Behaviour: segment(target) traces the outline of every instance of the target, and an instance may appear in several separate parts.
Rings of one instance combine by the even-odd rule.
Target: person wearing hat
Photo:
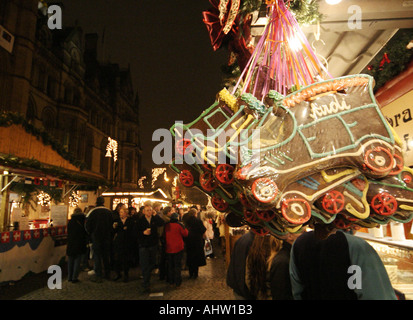
[[[164,228],[165,250],[167,262],[168,277],[168,281],[172,286],[179,287],[182,282],[181,272],[182,268],[182,260],[184,249],[184,240],[188,235],[188,231],[179,221],[179,217],[178,213],[174,212],[170,216],[170,221],[166,224]]]

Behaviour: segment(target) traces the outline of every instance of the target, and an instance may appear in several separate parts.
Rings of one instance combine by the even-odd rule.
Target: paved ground
[[[216,259],[207,259],[207,265],[199,268],[199,277],[196,279],[189,279],[188,271],[182,271],[183,282],[179,288],[171,288],[166,281],[160,281],[157,274],[152,274],[151,289],[151,295],[141,293],[141,288],[140,267],[131,269],[129,282],[125,283],[121,281],[113,282],[115,281],[105,280],[101,283],[91,282],[88,278],[87,272],[82,272],[79,277],[80,283],[74,283],[68,282],[65,276],[63,281],[62,289],[56,289],[52,290],[47,287],[47,280],[50,275],[44,274],[30,276],[23,280],[7,288],[3,287],[0,292],[0,299],[17,300],[232,300],[234,297],[231,290],[226,284],[226,269],[223,254],[218,254]]]

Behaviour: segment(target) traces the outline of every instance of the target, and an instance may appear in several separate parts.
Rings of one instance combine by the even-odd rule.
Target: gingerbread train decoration
[[[210,196],[212,206],[217,210],[226,213],[227,223],[232,226],[249,225],[254,232],[260,235],[271,234],[277,236],[298,232],[306,225],[323,225],[329,228],[347,229],[354,227],[371,228],[394,221],[404,223],[413,220],[413,170],[405,166],[402,150],[402,142],[383,116],[373,94],[374,80],[371,76],[361,74],[332,78],[313,54],[309,45],[286,8],[283,1],[271,1],[268,6],[270,21],[238,83],[231,92],[224,88],[217,94],[215,102],[189,124],[175,123],[170,130],[175,139],[175,157],[169,166],[178,174],[180,183],[186,188],[197,188]],[[299,56],[296,51],[288,48],[288,39],[298,33],[302,48],[301,59],[294,60],[294,55]]]
[[[311,223],[330,224],[337,228],[345,229],[355,225],[370,228],[393,221],[408,222],[413,218],[413,170],[403,165],[402,142],[386,121],[376,102],[372,91],[374,79],[367,75],[354,75],[318,82],[284,97],[271,90],[262,103],[247,93],[236,99],[224,88],[218,95],[215,103],[190,124],[177,123],[170,129],[176,140],[176,157],[170,167],[179,175],[180,183],[186,187],[197,187],[211,197],[211,204],[217,210],[233,216],[228,218],[239,225],[247,224],[259,234],[271,233],[277,235],[299,231],[302,227]]]

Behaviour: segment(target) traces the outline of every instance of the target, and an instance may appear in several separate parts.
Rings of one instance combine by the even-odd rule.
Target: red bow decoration
[[[253,48],[249,48],[246,43],[251,39],[250,31],[251,17],[249,14],[245,19],[243,30],[243,35],[240,34],[239,22],[240,18],[238,14],[240,0],[220,0],[209,0],[212,6],[209,10],[203,12],[203,21],[207,28],[210,38],[212,46],[214,51],[217,51],[224,43],[228,43],[228,49],[234,52],[237,58],[241,70],[245,67],[251,55]]]
[[[385,63],[389,63],[392,61],[389,58],[387,53],[384,53],[383,59],[381,61],[379,67],[380,71],[382,69]]]

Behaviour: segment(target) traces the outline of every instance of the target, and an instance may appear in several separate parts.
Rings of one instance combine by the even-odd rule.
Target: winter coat
[[[234,245],[231,255],[230,263],[228,268],[226,281],[228,286],[232,288],[234,292],[246,299],[251,300],[256,299],[250,292],[246,284],[246,262],[249,251],[255,236],[253,232],[249,231],[237,240]]]
[[[81,214],[73,214],[68,224],[67,229],[68,234],[67,237],[67,247],[66,254],[69,256],[75,256],[87,253],[86,252],[87,238],[87,234],[84,226],[85,224],[85,216],[82,212]]]
[[[396,300],[396,295],[382,261],[376,251],[368,242],[361,238],[340,230],[323,240],[318,239],[313,231],[305,232],[294,242],[290,256],[290,264],[289,269],[292,291],[294,299],[313,300],[357,300]],[[358,266],[362,272],[362,282],[360,287],[350,288],[349,284],[352,273],[348,271],[351,266]]]
[[[115,254],[124,256],[125,255],[130,255],[133,247],[133,243],[134,239],[133,235],[134,231],[134,224],[133,219],[128,217],[124,222],[119,218],[114,222],[117,224],[114,230],[113,249]]]
[[[165,221],[157,214],[153,216],[152,215],[150,223],[149,223],[144,215],[139,218],[137,222],[138,235],[139,247],[150,247],[158,245],[159,243],[158,227],[163,226]],[[143,233],[147,228],[151,228],[151,235],[144,235]]]
[[[86,230],[90,235],[92,243],[99,244],[110,244],[112,239],[113,225],[112,212],[104,206],[100,206],[95,208],[90,211],[86,220]]]
[[[184,250],[184,238],[188,236],[188,230],[181,224],[175,219],[171,219],[169,223],[166,224],[164,228],[165,248],[165,253],[177,253]]]
[[[131,238],[132,243],[131,247],[133,252],[138,252],[139,248],[138,233],[137,223],[139,218],[140,217],[136,214],[137,215],[133,215],[129,218],[131,221],[132,225],[132,229],[131,233],[132,239]]]
[[[188,235],[185,242],[187,255],[187,266],[202,266],[206,265],[206,261],[204,249],[204,240],[203,236],[206,230],[205,226],[203,225],[202,221],[194,216],[188,217],[187,223]]]
[[[276,255],[273,259],[271,263],[270,273],[269,278],[270,283],[271,295],[273,300],[293,300],[291,284],[289,273],[289,266],[291,247],[293,246],[284,240],[282,248]]]

